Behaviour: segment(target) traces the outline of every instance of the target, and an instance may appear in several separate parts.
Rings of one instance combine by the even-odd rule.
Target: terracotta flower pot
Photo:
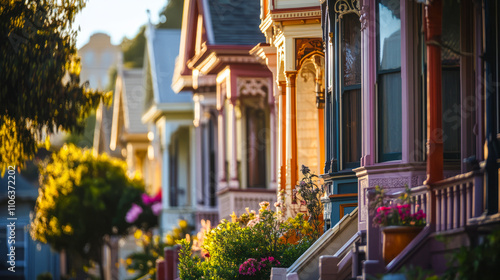
[[[406,226],[387,226],[382,229],[383,233],[383,257],[386,265],[396,257],[420,232],[424,227]]]

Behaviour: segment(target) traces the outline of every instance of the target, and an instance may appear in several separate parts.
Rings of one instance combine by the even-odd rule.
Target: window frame
[[[335,18],[336,24],[337,35],[335,39],[335,49],[339,51],[335,52],[335,57],[334,61],[337,61],[337,78],[338,82],[336,87],[336,95],[337,97],[334,102],[337,109],[338,131],[337,135],[338,139],[338,170],[343,171],[355,169],[360,166],[360,160],[362,155],[361,142],[360,143],[358,154],[359,154],[359,160],[352,162],[346,162],[344,150],[345,145],[344,143],[343,108],[345,95],[354,90],[359,90],[358,94],[359,94],[360,105],[357,111],[361,112],[362,108],[361,103],[362,96],[361,87],[361,77],[362,73],[360,65],[360,80],[359,84],[351,85],[346,86],[344,82],[344,65],[343,61],[345,54],[342,41],[343,40],[344,22],[343,17],[350,16],[355,16],[352,14],[348,14],[342,15],[336,14]],[[359,133],[359,137],[361,141],[362,126],[361,125],[362,120],[361,114],[357,124]],[[361,38],[361,23],[359,23],[360,40]],[[362,54],[360,50],[359,62],[361,65],[361,58]]]
[[[379,8],[381,0],[375,0],[375,4],[376,44],[375,48],[376,48],[375,78],[376,84],[375,96],[376,138],[376,148],[377,162],[380,163],[392,161],[398,161],[402,160],[403,150],[403,123],[399,129],[401,145],[401,151],[394,153],[383,153],[383,147],[384,141],[381,126],[381,112],[380,108],[381,104],[380,99],[380,95],[383,90],[383,85],[381,85],[382,77],[384,75],[389,75],[399,73],[400,79],[402,84],[402,64],[403,60],[400,56],[400,66],[397,68],[386,69],[380,70],[380,22],[379,18],[380,14]],[[401,100],[399,104],[402,110],[403,89],[401,84],[400,94]],[[401,18],[405,15],[400,12],[400,32],[403,32],[402,20]],[[401,3],[398,4],[401,11]],[[401,47],[401,56],[403,51]],[[401,118],[404,117],[402,113]]]

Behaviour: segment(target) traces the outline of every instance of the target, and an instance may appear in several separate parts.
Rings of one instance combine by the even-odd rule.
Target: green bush
[[[500,263],[500,230],[497,230],[487,236],[483,243],[477,246],[466,247],[462,247],[452,255],[447,270],[442,279],[447,280],[464,279],[498,279],[498,267]]]
[[[194,279],[222,279],[226,280],[235,279],[269,279],[270,272],[272,266],[289,267],[315,240],[315,234],[310,224],[304,219],[304,215],[300,214],[296,217],[285,220],[281,219],[281,214],[270,210],[269,202],[262,202],[259,214],[249,211],[238,218],[233,214],[231,221],[223,220],[217,227],[206,232],[201,252],[193,255],[191,248],[192,243],[187,240],[183,240],[178,243],[182,246],[179,256],[180,262],[179,266],[181,279],[185,280]],[[243,275],[243,268],[254,262],[256,269],[251,275]]]

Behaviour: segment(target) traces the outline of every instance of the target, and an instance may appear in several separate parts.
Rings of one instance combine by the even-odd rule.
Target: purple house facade
[[[498,145],[500,117],[499,102],[499,3],[490,0],[434,1],[386,0],[321,0],[323,37],[325,50],[325,164],[323,176],[332,196],[334,187],[347,181],[357,185],[358,199],[358,237],[350,240],[354,249],[346,257],[325,256],[320,259],[320,277],[342,276],[352,277],[396,271],[404,265],[412,264],[441,273],[446,269],[444,255],[454,249],[479,242],[479,226],[490,229],[499,223]],[[372,225],[372,217],[368,207],[374,188],[378,185],[395,193],[409,185],[418,204],[422,206],[427,216],[427,226],[394,260],[386,265],[382,259],[382,246],[381,229]],[[436,235],[444,235],[452,241],[446,246],[435,239]]]

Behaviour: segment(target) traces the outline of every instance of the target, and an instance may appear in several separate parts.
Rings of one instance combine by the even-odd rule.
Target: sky
[[[154,24],[159,22],[158,15],[160,11],[168,2],[168,0],[88,0],[86,6],[76,17],[73,27],[76,28],[80,27],[77,38],[77,48],[80,48],[87,43],[91,35],[97,32],[101,32],[106,33],[111,36],[111,42],[116,45],[120,43],[123,37],[133,38],[138,31],[141,25],[145,24],[148,20],[147,9],[151,10],[151,20]]]

